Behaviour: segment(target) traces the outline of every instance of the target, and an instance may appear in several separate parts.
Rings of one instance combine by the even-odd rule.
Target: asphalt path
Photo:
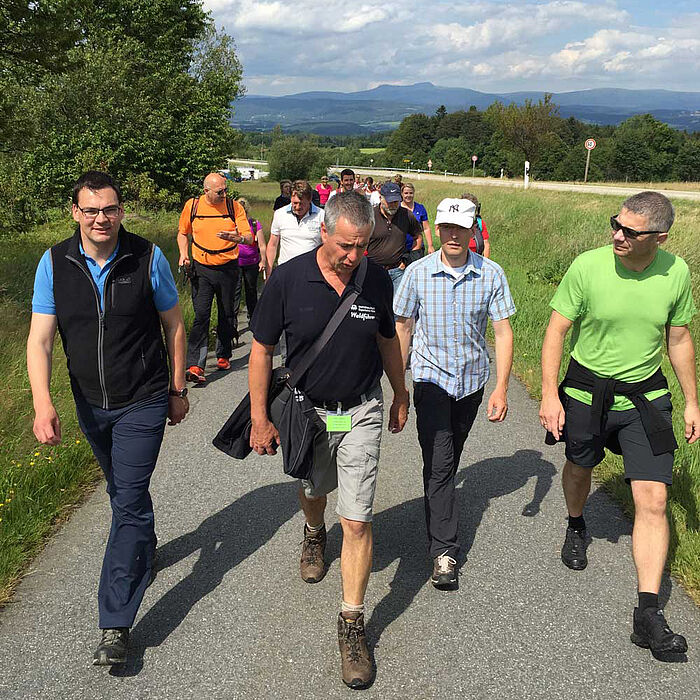
[[[303,584],[297,570],[303,521],[297,505],[295,484],[281,473],[281,456],[234,461],[211,447],[211,438],[246,391],[246,366],[251,334],[245,333],[231,371],[213,373],[207,387],[192,390],[192,412],[182,425],[168,428],[152,486],[159,539],[159,575],[147,592],[133,631],[129,664],[112,670],[91,666],[91,655],[98,639],[96,589],[110,518],[108,500],[101,486],[53,539],[18,588],[13,602],[0,614],[0,697],[68,699],[121,698],[341,698],[353,694],[342,683],[335,625],[341,598],[339,560],[341,538],[332,496],[327,510],[329,572],[321,584]],[[535,405],[519,382],[512,382],[507,423],[489,425],[483,409],[467,443],[457,479],[461,509],[461,575],[459,591],[439,592],[429,584],[431,565],[426,552],[418,445],[413,412],[402,435],[384,434],[375,507],[375,551],[367,598],[367,630],[378,668],[375,684],[363,694],[372,698],[576,698],[695,699],[700,697],[700,612],[673,581],[665,579],[662,596],[672,628],[687,635],[691,651],[676,663],[663,663],[629,642],[636,584],[630,548],[631,524],[601,491],[594,491],[585,510],[592,538],[589,567],[583,572],[568,571],[558,557],[566,523],[559,473],[563,458],[561,447],[545,447]]]
[[[472,177],[447,174],[412,171],[403,169],[375,168],[367,168],[363,166],[349,166],[339,165],[332,168],[337,171],[347,167],[364,176],[370,175],[376,178],[388,178],[398,171],[408,180],[423,180],[449,183],[524,189],[523,179],[504,179],[485,177]],[[615,196],[625,198],[651,187],[646,183],[636,183],[628,186],[597,184],[590,184],[531,180],[529,182],[529,189],[564,191]],[[671,199],[681,199],[695,201],[700,201],[700,191],[686,190],[676,190],[664,187],[663,183],[654,183],[653,187]],[[244,167],[267,168],[267,161],[243,160],[231,159],[231,164]]]
[[[647,183],[639,183],[628,186],[616,186],[600,184],[584,184],[561,182],[541,181],[530,179],[528,188],[532,190],[541,190],[564,191],[615,196],[622,197],[628,197],[649,188]],[[399,171],[406,180],[424,180],[460,184],[469,184],[479,186],[488,186],[524,189],[523,179],[505,179],[451,175],[445,175],[438,173],[422,173],[410,171]],[[700,201],[700,191],[678,190],[659,188],[659,183],[655,183],[655,188],[671,199],[681,199],[695,201]],[[371,175],[376,178],[384,178],[391,177],[395,171],[388,169],[369,169],[357,166],[354,170],[363,175]],[[337,166],[337,169],[345,166]]]

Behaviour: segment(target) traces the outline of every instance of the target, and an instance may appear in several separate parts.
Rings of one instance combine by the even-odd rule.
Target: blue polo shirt
[[[154,246],[154,253],[152,258],[151,279],[154,295],[154,301],[156,308],[159,312],[168,311],[178,303],[178,294],[174,279],[168,262],[158,246]],[[32,303],[32,312],[55,316],[56,312],[53,289],[53,268],[49,249],[43,255],[36,270]],[[97,288],[100,298],[101,307],[104,311],[103,291],[106,278],[118,253],[119,243],[102,268],[94,260],[86,255],[81,242],[80,251],[85,258],[88,268]]]

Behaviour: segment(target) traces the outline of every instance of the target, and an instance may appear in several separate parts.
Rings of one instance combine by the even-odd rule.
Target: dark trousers
[[[217,338],[217,357],[230,358],[234,339],[237,341],[238,336],[235,300],[240,273],[240,269],[236,260],[221,266],[206,266],[194,261],[196,276],[192,283],[192,295],[194,319],[188,340],[187,367],[198,366],[204,370],[208,351],[209,328],[213,299],[216,298],[218,311]]]
[[[112,522],[104,557],[98,592],[99,628],[131,627],[150,579],[156,545],[153,506],[149,491],[150,481],[162,442],[168,407],[168,394],[164,392],[119,409],[107,410],[88,404],[81,397],[75,396],[79,423],[105,475],[112,512]]]
[[[418,435],[423,457],[424,506],[431,558],[445,553],[456,559],[459,551],[457,536],[459,518],[455,490],[455,478],[465,441],[474,421],[483,397],[483,389],[457,401],[435,384],[427,382],[414,382],[414,402],[416,410]]]
[[[257,302],[257,289],[259,273],[258,263],[253,265],[240,266],[240,273],[238,285],[236,289],[236,296],[234,304],[237,316],[239,310],[243,289],[245,292],[245,300],[247,311],[248,320],[250,321]]]

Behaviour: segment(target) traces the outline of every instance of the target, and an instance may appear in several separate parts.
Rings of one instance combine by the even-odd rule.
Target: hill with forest
[[[279,124],[287,131],[304,131],[322,134],[361,133],[393,130],[405,117],[418,113],[430,114],[443,105],[450,111],[475,107],[482,110],[495,102],[522,105],[528,100],[537,101],[544,97],[545,92],[531,91],[504,93],[486,93],[464,88],[443,87],[424,82],[410,85],[381,85],[373,89],[347,93],[328,91],[313,91],[275,97],[259,95],[248,95],[236,101],[233,126],[246,131],[266,131]],[[552,100],[559,108],[560,117],[573,117],[588,124],[617,125],[637,114],[648,113],[677,130],[700,131],[700,92],[682,92],[666,90],[635,90],[612,88],[601,88],[553,94]]]

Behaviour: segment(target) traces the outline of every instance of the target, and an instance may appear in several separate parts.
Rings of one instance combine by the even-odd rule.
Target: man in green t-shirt
[[[668,549],[669,529],[666,513],[667,486],[671,484],[675,439],[672,431],[670,394],[660,368],[665,340],[669,358],[685,398],[685,439],[692,444],[700,435],[700,419],[696,383],[695,352],[688,326],[696,310],[693,302],[689,270],[684,260],[658,248],[665,242],[674,219],[674,208],[663,194],[646,191],[625,200],[618,215],[611,217],[612,245],[588,251],[576,258],[563,278],[550,304],[553,309],[542,347],[542,399],[539,419],[551,438],[565,440],[567,460],[563,472],[563,488],[570,520],[561,554],[564,564],[577,571],[587,566],[586,548],[588,539],[582,511],[590,491],[592,468],[603,459],[606,446],[623,456],[626,480],[630,483],[635,506],[635,518],[632,542],[638,581],[639,606],[634,610],[632,642],[655,652],[686,653],[686,639],[670,630],[659,607],[658,594]],[[571,362],[561,386],[557,385],[565,336],[572,327]]]

